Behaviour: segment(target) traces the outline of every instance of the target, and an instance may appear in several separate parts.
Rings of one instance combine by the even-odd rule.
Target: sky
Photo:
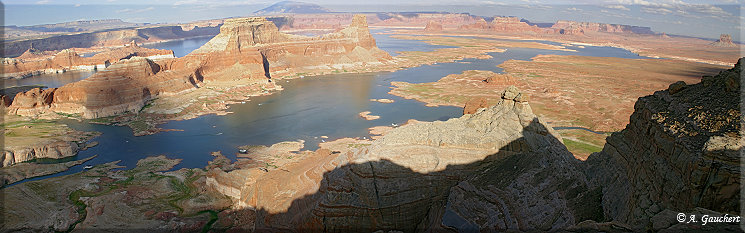
[[[459,0],[455,6],[453,0],[416,0],[412,1],[390,0],[376,0],[374,6],[368,0],[308,0],[303,2],[316,3],[333,11],[344,12],[363,12],[438,11],[458,13],[469,13],[480,16],[515,16],[535,22],[554,22],[558,20],[568,20],[648,26],[657,32],[707,38],[718,38],[721,33],[731,34],[734,39],[739,41],[745,37],[742,29],[745,22],[742,6],[745,0],[573,0]],[[206,0],[1,0],[5,7],[5,25],[17,25],[22,26],[80,20],[103,19],[115,18],[138,23],[181,23],[199,20],[245,16],[249,16],[255,11],[277,2],[278,1]]]

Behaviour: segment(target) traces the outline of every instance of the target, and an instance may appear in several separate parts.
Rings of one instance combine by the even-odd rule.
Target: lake
[[[335,74],[276,81],[285,89],[272,95],[251,98],[244,104],[232,104],[227,111],[234,112],[225,116],[209,115],[189,120],[167,122],[161,128],[183,130],[163,132],[153,135],[134,137],[131,130],[125,127],[90,124],[69,120],[65,122],[76,130],[103,132],[102,136],[95,138],[99,145],[79,153],[77,159],[98,155],[95,159],[88,161],[83,165],[92,165],[121,160],[120,165],[132,168],[139,159],[155,155],[165,155],[170,158],[183,158],[182,162],[174,169],[203,167],[214,158],[209,152],[220,151],[229,158],[235,159],[240,145],[269,145],[283,141],[305,140],[305,149],[315,150],[323,135],[330,140],[347,137],[369,137],[368,128],[382,125],[401,124],[411,119],[424,121],[445,120],[462,115],[462,108],[445,106],[441,107],[426,107],[424,103],[387,94],[393,81],[403,81],[413,83],[432,82],[450,74],[458,74],[466,70],[489,70],[495,72],[503,72],[497,65],[511,59],[527,60],[539,54],[550,54],[595,56],[640,57],[626,50],[616,48],[586,46],[585,48],[571,47],[578,52],[517,48],[508,48],[502,53],[489,53],[490,59],[466,59],[451,63],[427,65],[390,72],[355,74]],[[420,41],[394,39],[385,34],[375,33],[375,37],[380,48],[394,54],[398,51],[428,51],[443,47],[430,45]],[[165,48],[181,50],[180,54],[184,55],[208,41],[202,38],[160,44]],[[62,173],[30,179],[34,180],[78,172],[84,168],[82,164]],[[364,110],[382,118],[368,121],[357,115]],[[396,101],[388,104],[369,101],[373,98],[388,98]]]

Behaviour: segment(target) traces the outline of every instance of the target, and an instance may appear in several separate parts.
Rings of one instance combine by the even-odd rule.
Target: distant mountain
[[[255,14],[260,15],[278,14],[287,13],[299,13],[303,14],[312,13],[327,13],[331,11],[316,4],[302,2],[290,1],[283,1],[274,4],[268,7],[254,12]]]

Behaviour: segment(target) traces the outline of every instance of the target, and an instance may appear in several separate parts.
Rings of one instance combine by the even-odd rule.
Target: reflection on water
[[[161,49],[172,50],[175,57],[182,57],[197,49],[213,38],[211,37],[196,37],[198,38],[193,38],[182,40],[171,41],[151,44],[147,44],[140,46],[147,48]]]
[[[95,71],[67,71],[69,72],[37,75],[22,79],[13,79],[5,80],[5,87],[36,85],[41,85],[46,86],[49,88],[55,88],[60,87],[66,84],[82,80],[92,75]],[[212,37],[200,37],[183,40],[144,45],[142,47],[173,50],[176,57],[182,57],[205,44]],[[96,53],[90,53],[88,54],[84,54],[84,57],[91,56]]]
[[[49,88],[55,88],[60,87],[66,84],[78,81],[87,78],[97,71],[67,71],[69,72],[59,73],[45,74],[37,75],[22,79],[10,79],[4,80],[5,87],[25,86],[34,85],[41,85],[46,86]]]
[[[390,34],[380,34],[382,33],[386,33],[390,31],[389,29],[375,29],[370,31],[371,32],[376,41],[377,46],[381,49],[389,53],[390,55],[395,56],[399,55],[398,51],[399,52],[406,51],[432,51],[441,48],[455,48],[451,46],[434,45],[426,43],[422,41],[414,40],[404,40],[392,38]]]

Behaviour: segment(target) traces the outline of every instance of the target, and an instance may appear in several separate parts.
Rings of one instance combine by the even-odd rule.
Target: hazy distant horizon
[[[744,36],[741,29],[745,18],[741,14],[741,0],[735,1],[739,4],[722,5],[732,0],[723,0],[709,4],[705,1],[691,1],[685,2],[674,0],[647,1],[641,0],[615,0],[592,4],[559,4],[547,4],[534,0],[530,0],[531,4],[504,4],[497,1],[467,1],[460,5],[447,5],[440,1],[435,1],[431,4],[418,1],[396,4],[389,0],[381,0],[379,5],[367,5],[357,1],[328,1],[303,1],[317,4],[336,12],[402,12],[431,11],[457,13],[468,13],[479,16],[516,16],[533,22],[550,23],[560,20],[568,20],[631,25],[651,27],[654,32],[714,39],[718,39],[720,34],[731,34],[734,40],[740,41]],[[25,26],[65,22],[81,20],[116,19],[137,23],[185,23],[200,20],[247,16],[276,2],[213,2],[208,5],[192,4],[198,1],[155,0],[147,1],[136,0],[126,2],[139,3],[158,3],[154,4],[122,4],[117,0],[109,0],[104,5],[89,5],[97,1],[51,0],[37,1],[30,5],[27,1],[11,0],[5,2],[5,25]]]

